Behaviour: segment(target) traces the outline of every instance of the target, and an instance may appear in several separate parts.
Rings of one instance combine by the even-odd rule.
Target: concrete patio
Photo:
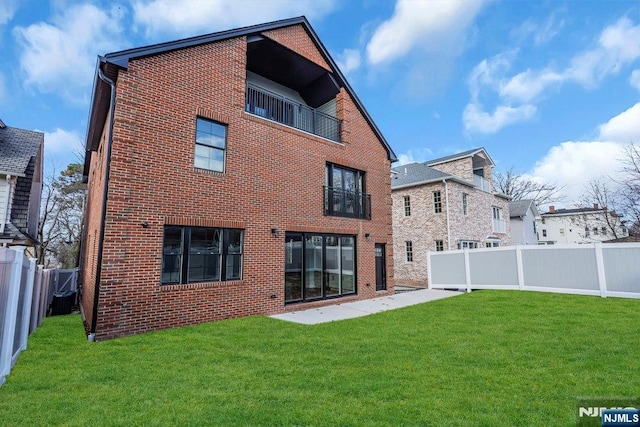
[[[332,305],[322,307],[290,312],[271,316],[273,318],[303,324],[316,324],[348,319],[365,316],[385,311],[414,305],[463,294],[463,292],[429,289],[420,289],[372,299]]]

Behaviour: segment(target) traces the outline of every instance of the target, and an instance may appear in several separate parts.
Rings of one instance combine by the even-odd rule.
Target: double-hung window
[[[196,135],[195,148],[194,165],[196,168],[209,170],[219,172],[225,172],[225,166],[226,136],[227,130],[227,126],[204,118],[198,117],[196,121]]]
[[[410,196],[405,196],[403,197],[404,209],[404,216],[407,217],[411,216],[411,209],[410,200]]]
[[[239,280],[242,274],[243,230],[237,229],[209,228],[205,227],[165,226],[164,231],[163,254],[161,280],[162,284],[184,284],[188,283]]]
[[[462,206],[463,214],[466,215],[468,214],[468,194],[464,193],[462,195]]]
[[[439,191],[434,191],[433,193],[434,213],[441,213],[442,211],[442,203],[441,192]]]
[[[405,242],[406,260],[408,262],[413,262],[413,250],[412,241],[407,241]]]

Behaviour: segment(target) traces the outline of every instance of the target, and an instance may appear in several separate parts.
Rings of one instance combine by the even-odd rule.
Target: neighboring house
[[[549,212],[542,213],[537,227],[539,232],[539,240],[541,244],[564,244],[601,242],[628,237],[629,233],[620,216],[614,212],[594,204],[593,208],[557,209],[553,206],[549,206]]]
[[[520,200],[516,201],[511,201],[509,204],[511,235],[511,243],[515,245],[538,245],[538,237],[536,221],[540,219],[540,214],[535,204],[534,200]]]
[[[484,148],[479,148],[422,163],[413,163],[392,168],[394,263],[396,284],[424,286],[427,282],[427,252],[457,249],[466,249],[507,245],[511,243],[509,227],[509,197],[494,191],[492,172],[494,163]]]
[[[277,313],[340,302],[394,294],[389,164],[397,158],[305,18],[301,17],[113,53],[98,58],[86,145],[85,175],[89,185],[82,254],[82,311],[89,339],[103,339],[240,316]]]
[[[37,244],[37,237],[43,177],[43,153],[44,133],[15,128],[5,125],[0,119],[0,246],[21,245],[28,247],[32,256],[36,255],[33,250]]]

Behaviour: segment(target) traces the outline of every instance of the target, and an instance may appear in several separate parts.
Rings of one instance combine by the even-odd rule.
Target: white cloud
[[[88,99],[97,55],[122,48],[121,27],[122,12],[116,7],[107,12],[92,5],[85,4],[70,7],[63,14],[54,16],[51,23],[39,22],[26,27],[16,27],[14,33],[22,49],[20,57],[20,66],[25,75],[25,84],[36,88],[43,93],[57,93],[69,101],[79,103]]]
[[[560,31],[564,27],[565,21],[557,18],[556,14],[552,13],[542,24],[537,23],[532,19],[528,19],[519,26],[511,31],[511,35],[519,44],[529,37],[532,37],[534,45],[538,46],[546,44],[554,38]]]
[[[0,4],[0,26],[10,21],[15,13],[17,9],[18,5],[18,0],[3,0]]]
[[[282,0],[259,1],[251,0],[151,0],[137,0],[133,2],[134,22],[144,28],[147,36],[154,37],[161,33],[167,33],[181,35],[193,35],[199,33],[210,33],[219,30],[261,23],[295,16],[304,15],[311,19],[319,19],[334,10],[334,0],[300,0],[296,1]]]
[[[485,133],[495,133],[505,126],[530,119],[534,116],[536,109],[533,103],[539,100],[552,88],[568,82],[573,82],[586,87],[594,87],[607,77],[618,72],[624,67],[640,58],[640,24],[635,26],[629,18],[623,17],[614,24],[607,27],[601,32],[596,45],[573,56],[564,70],[555,71],[553,66],[549,65],[539,70],[528,69],[511,77],[506,75],[512,65],[515,56],[512,50],[482,61],[470,73],[468,81],[471,99],[463,113],[463,121],[467,130]],[[492,93],[498,96],[497,105],[493,114],[486,113],[479,99],[483,93]],[[640,86],[640,71],[631,75],[631,84]]]
[[[366,48],[368,61],[373,64],[378,64],[392,61],[403,56],[418,47],[428,52],[444,52],[449,53],[456,48],[460,38],[487,0],[450,0],[446,1],[440,0],[430,1],[420,0],[398,0],[392,17],[378,26]]]
[[[488,133],[494,133],[506,126],[511,124],[528,120],[534,116],[536,112],[536,107],[532,105],[522,105],[515,107],[505,105],[501,105],[496,108],[493,113],[486,112],[480,104],[474,103],[469,103],[465,108],[463,112],[463,121],[465,130],[469,132]]]
[[[621,144],[640,143],[640,101],[625,111],[609,120],[609,121],[599,126],[599,139],[603,141],[617,142]]]
[[[44,135],[45,157],[48,154],[57,154],[61,153],[66,154],[71,154],[75,151],[82,150],[82,142],[83,140],[79,133],[75,131],[69,131],[57,128],[52,132],[44,132],[45,136]]]
[[[640,69],[635,69],[631,74],[629,81],[630,85],[636,89],[640,91]]]
[[[567,141],[553,147],[548,151],[544,158],[537,162],[530,175],[540,181],[557,183],[565,186],[563,191],[565,202],[569,204],[579,203],[583,196],[587,185],[592,180],[604,177],[610,177],[619,181],[623,178],[621,160],[624,156],[624,148],[629,142],[640,140],[640,103],[638,103],[598,127],[600,133],[596,141]]]
[[[398,163],[393,166],[400,166],[406,164],[418,162],[424,162],[429,159],[433,157],[433,151],[427,148],[422,149],[409,150],[405,152],[398,155]]]
[[[344,49],[343,53],[338,56],[337,60],[337,64],[340,70],[345,74],[347,74],[359,68],[361,64],[361,58],[360,51],[356,49]]]

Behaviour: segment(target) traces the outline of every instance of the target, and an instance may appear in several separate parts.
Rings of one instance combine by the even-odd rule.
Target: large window
[[[217,281],[240,280],[242,273],[243,230],[237,229],[173,226],[165,226],[164,234],[161,284],[178,284]]]
[[[333,164],[327,163],[325,173],[324,202],[325,215],[369,219],[371,218],[370,201],[370,196],[365,193],[365,172],[347,168]]]
[[[411,209],[410,200],[410,196],[405,196],[403,197],[404,209],[404,216],[406,217],[411,216]]]
[[[441,192],[439,191],[434,191],[433,193],[434,213],[441,213],[442,211],[442,203]]]
[[[196,135],[194,165],[196,168],[205,169],[220,172],[225,172],[226,129],[225,125],[206,119],[198,117],[196,123]]]
[[[356,293],[356,252],[354,236],[309,234],[305,233],[286,233],[285,240],[285,302],[289,303],[315,300],[348,295]]]

